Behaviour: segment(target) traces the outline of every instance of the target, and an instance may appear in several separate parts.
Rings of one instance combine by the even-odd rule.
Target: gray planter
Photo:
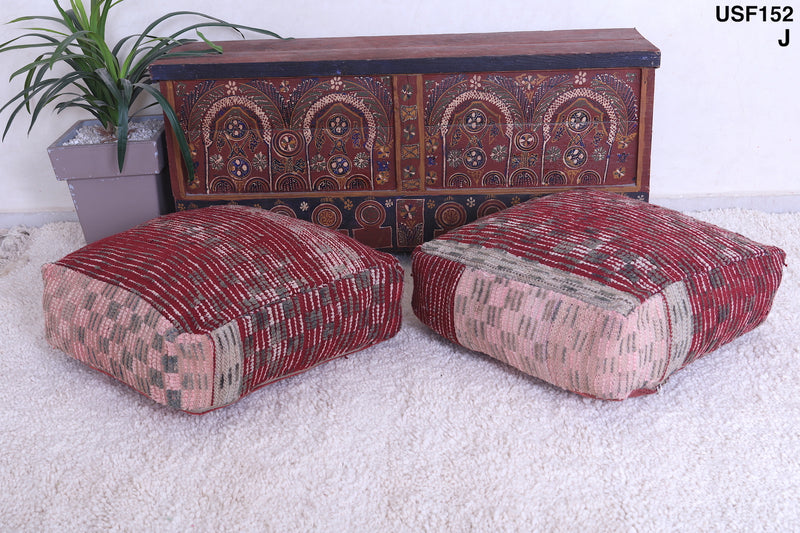
[[[57,179],[67,181],[76,211],[87,243],[112,235],[169,212],[173,206],[165,157],[166,152],[163,126],[153,139],[142,141],[129,141],[125,163],[121,173],[117,166],[116,143],[89,145],[62,145],[71,138],[79,128],[87,124],[99,124],[95,120],[79,121],[47,149]],[[139,120],[144,120],[157,117],[143,117]]]

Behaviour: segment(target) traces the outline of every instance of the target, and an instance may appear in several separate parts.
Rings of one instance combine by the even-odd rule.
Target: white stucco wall
[[[115,8],[112,32],[115,37],[135,32],[168,10],[196,10],[231,20],[268,28],[286,36],[309,37],[634,27],[662,50],[662,67],[657,71],[652,156],[651,191],[654,197],[800,193],[800,174],[797,170],[800,79],[800,3],[794,9],[794,22],[766,22],[719,23],[714,6],[727,4],[702,0],[674,0],[670,2],[639,0],[548,0],[402,0],[316,0],[219,2],[210,0],[128,0]],[[83,116],[73,112],[57,116],[43,115],[29,136],[26,121],[17,121],[0,146],[0,212],[70,211],[72,206],[67,187],[54,178],[45,149],[64,129]],[[4,0],[2,17],[6,20],[26,14],[53,14],[52,0]],[[0,73],[4,81],[22,62],[21,55],[0,57]],[[19,90],[19,84],[0,83],[0,100],[4,102]],[[792,39],[788,47],[778,46],[788,27]],[[2,41],[17,35],[7,25],[2,30]],[[230,34],[208,33],[211,38],[230,38]],[[0,116],[3,128],[7,116]]]

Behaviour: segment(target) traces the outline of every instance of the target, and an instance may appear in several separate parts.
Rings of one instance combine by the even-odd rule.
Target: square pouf
[[[373,250],[342,234],[280,214],[243,206],[215,206],[160,217],[127,231],[96,242],[43,267],[46,336],[51,345],[94,368],[116,378],[159,403],[195,414],[222,407],[273,381],[301,372],[331,359],[356,352],[393,336],[400,328],[403,273],[396,257]]]
[[[652,392],[674,372],[764,322],[780,283],[786,253],[778,248],[759,244],[742,236],[669,210],[611,193],[591,190],[576,190],[532,200],[454,230],[415,249],[412,262],[414,280],[413,309],[421,321],[451,341],[486,354],[563,389],[596,398],[621,399]]]

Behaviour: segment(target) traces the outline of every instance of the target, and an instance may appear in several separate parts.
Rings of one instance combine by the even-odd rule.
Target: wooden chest
[[[237,41],[222,43],[223,55],[166,59],[151,66],[152,75],[176,109],[194,155],[195,177],[191,180],[180,163],[172,134],[168,135],[173,192],[178,210],[232,202],[260,206],[336,229],[376,248],[404,251],[453,228],[532,197],[578,187],[599,187],[648,200],[654,73],[660,62],[660,51],[633,29],[479,34]]]

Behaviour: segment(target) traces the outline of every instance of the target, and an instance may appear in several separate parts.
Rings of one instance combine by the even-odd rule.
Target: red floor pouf
[[[186,412],[201,413],[224,406],[271,382],[301,372],[326,361],[361,350],[395,335],[400,328],[403,272],[395,256],[373,250],[344,235],[310,223],[260,209],[238,206],[216,206],[159,217],[132,229],[91,244],[43,268],[46,336],[51,345],[128,385],[157,402]]]
[[[567,390],[597,398],[620,399],[652,392],[677,370],[759,325],[767,316],[780,283],[785,253],[777,247],[762,245],[737,234],[672,211],[615,194],[586,189],[566,192],[530,201],[452,231],[415,249],[412,264],[414,279],[413,309],[422,321],[447,339],[505,362],[529,374]]]

